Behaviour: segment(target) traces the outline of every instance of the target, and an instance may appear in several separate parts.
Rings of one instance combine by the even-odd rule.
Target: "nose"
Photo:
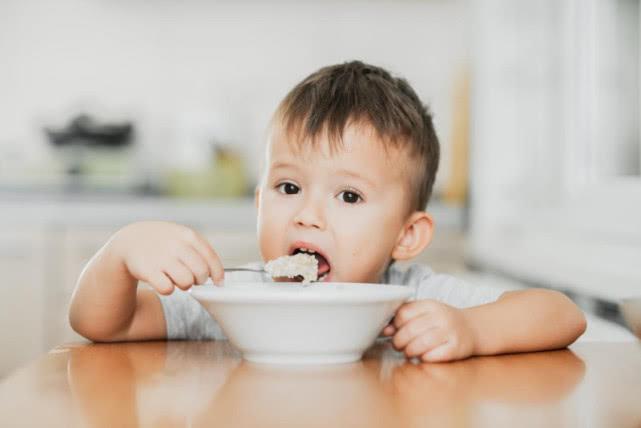
[[[323,202],[315,198],[307,197],[304,201],[301,207],[294,217],[294,221],[296,225],[304,227],[310,227],[322,230],[326,228],[326,223]]]

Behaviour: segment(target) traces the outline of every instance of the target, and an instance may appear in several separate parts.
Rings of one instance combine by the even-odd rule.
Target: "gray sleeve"
[[[164,313],[167,331],[167,338],[171,340],[177,340],[181,339],[190,340],[221,340],[226,338],[217,323],[193,297],[187,292],[176,289],[171,295],[165,296],[160,295],[160,299]]]
[[[446,304],[459,308],[463,308],[476,306],[496,301],[505,290],[484,286],[475,286],[467,283],[453,276],[445,274],[436,274],[430,268],[426,266],[416,264],[403,271],[393,266],[390,270],[390,280],[394,283],[410,286],[415,289],[414,300],[433,299]]]

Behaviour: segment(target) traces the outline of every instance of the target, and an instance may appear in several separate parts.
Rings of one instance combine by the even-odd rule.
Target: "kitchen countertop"
[[[222,222],[226,228],[253,230],[255,226],[255,209],[253,199],[249,198],[205,200],[175,199],[149,196],[77,195],[37,195],[3,194],[0,198],[0,223],[4,225],[29,225],[52,224],[74,226],[94,226],[122,224],[143,220],[166,220],[177,221],[189,224],[214,224]]]
[[[65,193],[48,194],[9,192],[0,192],[0,225],[23,225],[56,224],[72,226],[83,226],[123,224],[141,220],[169,220],[194,225],[204,224],[213,225],[221,224],[224,228],[255,230],[256,212],[253,197],[206,199],[173,198],[157,196]],[[435,202],[430,204],[429,211],[436,220],[439,228],[463,229],[464,213],[461,208]]]
[[[476,358],[446,364],[417,364],[407,361],[387,343],[379,343],[368,351],[361,362],[345,365],[292,368],[251,364],[243,361],[227,341],[219,342],[154,342],[107,344],[76,344],[60,346],[12,375],[0,383],[0,426],[164,426],[311,427],[334,426],[400,427],[421,426],[489,426],[638,427],[641,423],[641,343],[577,343],[567,350]]]

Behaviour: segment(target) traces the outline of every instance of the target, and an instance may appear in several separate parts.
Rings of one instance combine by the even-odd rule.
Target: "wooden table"
[[[452,426],[641,427],[641,343],[582,343],[561,351],[476,358],[445,364],[417,364],[405,360],[386,343],[371,348],[361,362],[346,365],[290,368],[256,365],[244,362],[227,342],[149,342],[143,343],[60,346],[38,360],[11,375],[0,384],[0,426],[72,427],[186,426],[259,427],[395,427]]]

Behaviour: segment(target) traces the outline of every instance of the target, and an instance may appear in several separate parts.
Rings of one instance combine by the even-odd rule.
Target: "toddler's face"
[[[297,146],[281,128],[274,125],[268,145],[264,175],[257,193],[259,246],[264,261],[299,252],[302,247],[319,253],[319,276],[322,281],[345,282],[378,282],[391,258],[391,254],[407,217],[408,179],[403,170],[409,163],[404,152],[391,147],[386,150],[371,128],[364,125],[349,125],[343,134],[343,146],[331,153],[328,137],[319,137],[316,145],[304,144]]]

